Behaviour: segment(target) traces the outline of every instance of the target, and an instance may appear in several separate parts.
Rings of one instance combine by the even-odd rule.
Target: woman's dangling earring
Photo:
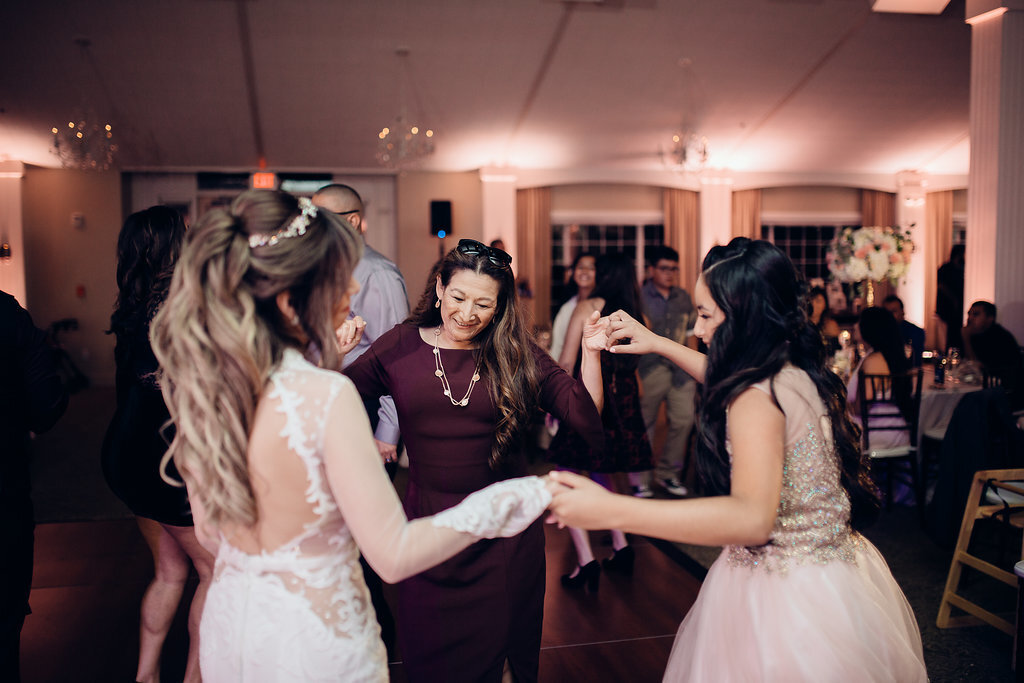
[[[439,309],[440,307],[440,300],[436,300],[435,302],[435,306],[434,307]]]
[[[291,324],[296,327],[300,327],[300,319],[298,315],[294,314],[291,319]]]

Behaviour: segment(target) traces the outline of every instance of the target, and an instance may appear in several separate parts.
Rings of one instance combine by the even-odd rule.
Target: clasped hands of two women
[[[584,529],[605,528],[607,523],[597,511],[601,511],[603,497],[612,495],[605,488],[588,478],[566,471],[555,471],[543,477],[547,489],[552,496],[552,501],[549,507],[551,513],[546,521],[563,527],[567,525]],[[606,350],[613,353],[643,354],[652,352],[657,335],[623,311],[618,311],[603,317],[595,311],[584,326],[582,344],[587,350],[594,351]],[[366,323],[359,315],[345,321],[336,331],[340,354],[344,355],[355,348],[362,336]]]

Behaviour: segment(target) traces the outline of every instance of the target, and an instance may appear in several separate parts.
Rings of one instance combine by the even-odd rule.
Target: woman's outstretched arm
[[[756,388],[748,388],[730,405],[728,427],[733,453],[731,488],[728,495],[686,500],[648,500],[613,494],[586,478],[559,471],[550,473],[551,480],[563,485],[554,495],[549,522],[586,529],[616,528],[629,532],[681,542],[703,545],[734,545],[755,546],[767,543],[774,524],[781,495],[785,432],[785,417],[767,394]]]
[[[600,354],[608,344],[607,328],[606,319],[600,318],[600,310],[593,310],[582,324],[580,347],[582,355],[581,359],[580,378],[594,402],[599,414],[603,411],[603,381]]]
[[[359,395],[351,384],[346,382],[329,408],[323,445],[324,462],[328,483],[348,527],[365,558],[385,581],[393,583],[412,576],[449,558],[479,539],[514,535],[521,532],[541,514],[550,499],[542,481],[534,477],[501,481],[473,494],[460,504],[431,517],[408,520],[378,455],[364,407]]]
[[[612,345],[607,349],[613,353],[638,354],[656,353],[670,360],[692,376],[699,382],[703,382],[706,368],[706,358],[704,354],[656,334],[623,311],[619,310],[607,316],[609,323],[609,338]],[[630,340],[628,344],[617,344],[624,339]]]

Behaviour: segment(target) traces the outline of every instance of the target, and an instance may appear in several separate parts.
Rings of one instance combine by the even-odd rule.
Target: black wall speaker
[[[452,212],[451,201],[447,200],[432,200],[430,203],[430,221],[431,233],[435,236],[444,237],[452,234]]]

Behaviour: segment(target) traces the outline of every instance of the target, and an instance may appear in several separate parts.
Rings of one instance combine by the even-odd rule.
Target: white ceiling
[[[457,171],[504,165],[525,169],[664,169],[659,151],[684,123],[709,140],[711,166],[752,173],[799,174],[894,174],[907,169],[936,174],[967,174],[970,38],[962,0],[953,0],[940,16],[872,12],[870,0],[613,0],[567,3],[557,0],[40,0],[4,3],[0,23],[0,158],[54,166],[49,131],[83,105],[110,119],[123,149],[123,168],[255,169],[262,154],[271,170],[376,170],[376,133],[399,111],[399,46],[407,47],[425,124],[436,130],[436,152],[420,168]],[[92,42],[86,55],[74,42],[82,37]]]

